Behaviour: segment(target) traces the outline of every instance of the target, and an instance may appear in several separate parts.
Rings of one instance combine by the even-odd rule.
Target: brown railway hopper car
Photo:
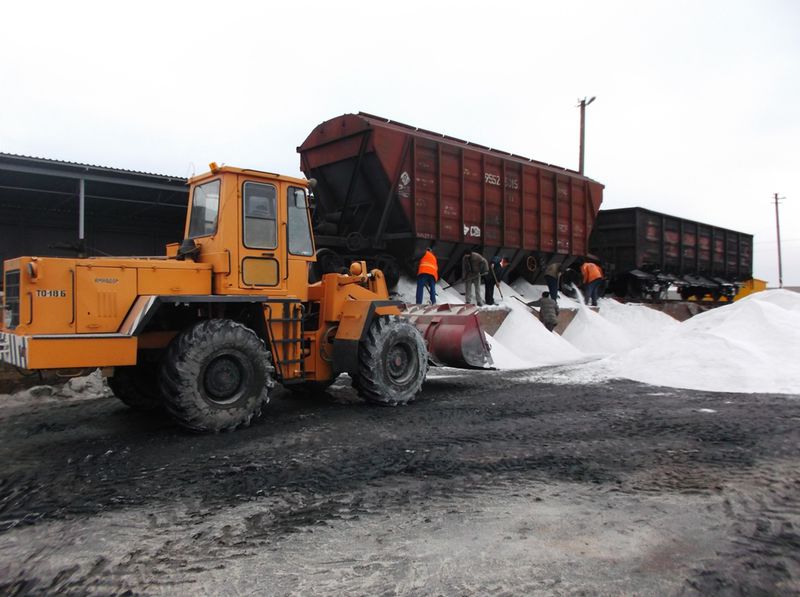
[[[588,239],[602,200],[603,185],[580,173],[360,112],[341,116],[318,125],[298,148],[302,172],[320,182],[315,190],[314,225],[323,271],[335,271],[354,256],[363,255],[386,271],[390,282],[396,279],[401,268],[410,272],[427,245],[432,244],[444,278],[457,275],[463,253],[478,246],[487,258],[499,255],[508,258],[516,270],[533,281],[552,259],[568,265],[575,257],[588,254]]]

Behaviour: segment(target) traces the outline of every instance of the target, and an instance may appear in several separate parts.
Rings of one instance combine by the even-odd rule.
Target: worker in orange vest
[[[593,306],[597,306],[598,297],[600,286],[603,280],[603,274],[602,270],[598,264],[587,260],[582,264],[581,269],[583,279],[585,298],[585,303]]]
[[[417,281],[416,304],[422,304],[423,300],[423,293],[425,288],[428,288],[430,296],[431,304],[436,304],[436,294],[435,285],[438,278],[438,264],[436,256],[432,252],[431,248],[427,248],[420,260],[417,275]]]

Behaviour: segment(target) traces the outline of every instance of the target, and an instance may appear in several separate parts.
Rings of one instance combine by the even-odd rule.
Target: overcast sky
[[[576,170],[578,159],[579,97],[598,96],[587,110],[586,174],[606,185],[604,208],[639,206],[755,235],[755,275],[777,285],[778,273],[773,192],[787,198],[781,205],[784,285],[800,285],[800,2],[794,0],[629,2],[274,2],[29,2],[4,3],[0,52],[0,151],[183,176],[205,170],[209,161],[300,176],[297,147],[318,123],[344,113],[364,111]]]

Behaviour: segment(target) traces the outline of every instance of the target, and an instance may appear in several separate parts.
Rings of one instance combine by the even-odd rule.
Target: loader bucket
[[[478,309],[473,305],[455,305],[444,304],[427,306],[407,304],[401,315],[412,322],[423,335],[427,344],[431,363],[435,365],[469,369],[476,368],[491,368],[493,364],[489,347],[478,318]]]

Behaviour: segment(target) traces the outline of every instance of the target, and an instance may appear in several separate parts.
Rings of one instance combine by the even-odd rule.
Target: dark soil
[[[135,413],[113,398],[13,401],[0,409],[0,594],[242,593],[441,594],[619,593],[788,594],[800,592],[800,403],[792,396],[727,394],[656,388],[622,380],[589,386],[531,383],[526,372],[465,372],[435,371],[416,403],[399,409],[373,406],[360,401],[344,379],[320,398],[298,398],[278,388],[263,417],[247,429],[219,435],[191,435],[157,415]],[[495,526],[506,547],[456,558],[453,554],[475,538],[458,535],[471,525],[482,529],[484,545]],[[511,532],[502,526],[513,519],[531,522]],[[545,522],[562,511],[561,532]],[[574,545],[585,545],[599,541],[597,554]],[[446,539],[449,547],[440,553],[431,544]],[[392,552],[392,561],[372,557]]]

